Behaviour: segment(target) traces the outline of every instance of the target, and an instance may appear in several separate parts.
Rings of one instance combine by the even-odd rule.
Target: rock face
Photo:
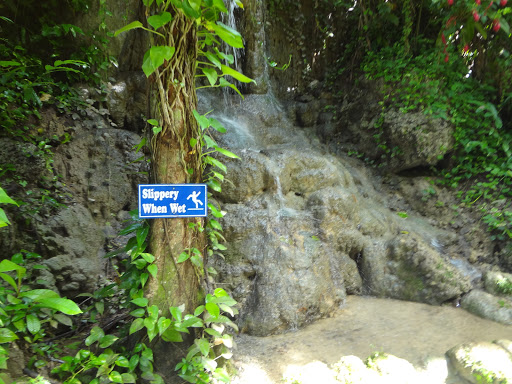
[[[114,128],[106,112],[92,107],[74,120],[68,116],[60,116],[53,110],[44,111],[39,127],[51,137],[71,137],[70,141],[64,143],[54,142],[54,153],[49,161],[32,144],[22,144],[3,139],[4,143],[0,149],[0,164],[16,164],[16,173],[23,183],[24,187],[15,179],[8,179],[10,183],[2,185],[15,198],[26,202],[31,211],[24,210],[29,214],[21,217],[16,209],[11,209],[10,217],[13,225],[8,227],[9,233],[3,232],[0,238],[6,256],[10,256],[22,248],[42,255],[49,270],[40,270],[39,277],[48,287],[59,290],[61,294],[71,297],[83,292],[91,292],[104,282],[106,261],[103,257],[122,225],[122,221],[129,218],[128,211],[136,208],[136,185],[146,181],[147,165],[145,161],[134,162],[140,155],[135,153],[132,147],[140,142],[140,138],[136,133]],[[44,191],[52,189],[52,196],[61,196],[58,204],[52,200],[45,203]],[[60,175],[57,182],[50,181],[54,175]]]
[[[366,173],[353,162],[325,153],[314,137],[309,137],[286,118],[278,104],[269,97],[255,95],[247,98],[239,108],[236,104],[215,116],[227,126],[229,132],[222,144],[241,156],[241,160],[226,160],[230,182],[216,198],[222,200],[227,216],[222,220],[228,247],[224,259],[214,263],[220,274],[221,283],[228,287],[241,305],[239,324],[242,331],[257,335],[267,335],[295,328],[321,317],[329,316],[342,305],[347,294],[365,294],[437,304],[455,299],[472,288],[474,278],[459,266],[465,265],[463,248],[457,251],[453,234],[433,226],[412,212],[401,217],[390,208],[393,204],[374,186]]]

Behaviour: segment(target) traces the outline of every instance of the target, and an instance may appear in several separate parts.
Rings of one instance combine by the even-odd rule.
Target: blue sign
[[[169,218],[192,217],[207,217],[207,188],[206,184],[155,184],[153,185],[139,185],[139,191],[138,195],[139,201],[139,218]]]

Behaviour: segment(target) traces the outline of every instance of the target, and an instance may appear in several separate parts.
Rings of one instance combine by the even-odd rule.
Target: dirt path
[[[289,377],[291,371],[312,362],[319,362],[330,365],[337,362],[343,356],[354,355],[364,360],[374,352],[385,352],[407,360],[419,370],[424,370],[435,361],[444,361],[444,355],[447,350],[461,343],[473,341],[490,341],[501,338],[512,339],[512,327],[503,325],[474,316],[461,309],[448,306],[438,307],[415,303],[394,300],[349,296],[346,305],[335,317],[318,321],[303,329],[285,334],[263,338],[244,335],[238,337],[234,360],[239,372],[238,377],[234,380],[234,384],[265,383],[283,383],[283,377]],[[434,382],[443,383],[455,383],[459,381],[452,378],[444,378]]]

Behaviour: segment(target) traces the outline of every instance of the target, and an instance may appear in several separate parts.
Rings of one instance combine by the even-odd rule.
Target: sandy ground
[[[498,339],[512,339],[512,326],[507,326],[477,317],[461,309],[448,306],[439,307],[416,303],[395,300],[353,296],[349,296],[345,306],[332,318],[320,320],[302,329],[275,336],[265,337],[257,337],[242,335],[237,338],[237,346],[234,356],[234,361],[239,375],[233,380],[233,384],[282,384],[285,377],[291,382],[290,377],[294,377],[296,371],[308,367],[314,370],[320,375],[321,368],[336,363],[343,356],[354,355],[364,360],[374,352],[385,352],[407,360],[423,373],[434,369],[433,375],[438,377],[427,379],[431,383],[461,383],[456,377],[444,371],[448,369],[444,356],[445,352],[455,346],[466,342],[491,341]],[[318,378],[313,381],[318,384],[329,381]],[[300,380],[305,384],[306,380]]]

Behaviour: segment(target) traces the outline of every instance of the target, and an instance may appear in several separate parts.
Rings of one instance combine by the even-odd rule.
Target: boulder
[[[461,301],[461,306],[468,311],[478,316],[509,325],[512,325],[512,297],[506,297],[496,296],[481,290],[474,289],[466,295],[465,295]]]
[[[471,289],[470,279],[464,275],[443,257],[432,247],[420,238],[409,233],[399,235],[386,242],[375,240],[364,247],[361,265],[361,270],[364,277],[366,292],[373,295],[422,302],[432,304],[440,304],[463,294]]]
[[[457,371],[459,375],[469,382],[474,384],[485,383],[506,383],[512,381],[512,356],[509,351],[494,343],[484,342],[468,343],[457,346],[449,350],[446,354],[450,361]]]
[[[421,112],[411,112],[405,113],[395,110],[389,110],[384,114],[383,133],[383,139],[386,146],[391,151],[392,155],[389,161],[390,167],[393,171],[397,172],[417,167],[427,167],[436,165],[443,157],[453,149],[454,142],[453,133],[453,127],[446,121],[440,118],[434,119]],[[396,152],[395,148],[400,148]]]

